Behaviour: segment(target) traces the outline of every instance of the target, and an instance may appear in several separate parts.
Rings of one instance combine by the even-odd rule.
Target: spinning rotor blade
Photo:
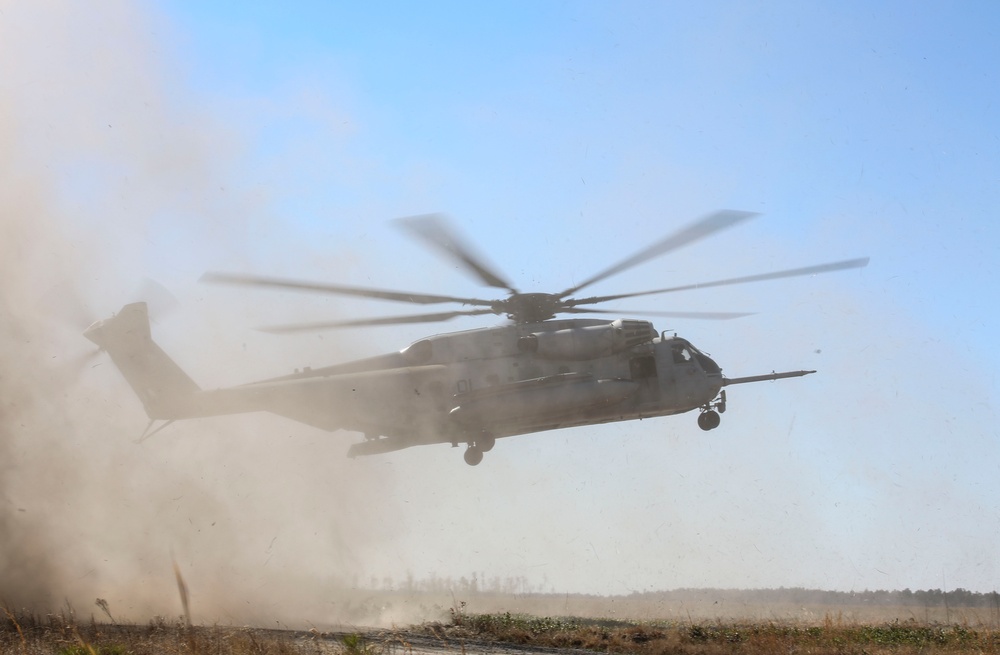
[[[559,297],[564,298],[592,284],[654,258],[706,237],[757,215],[757,213],[731,210],[722,210],[708,215],[615,265],[603,271],[579,284],[560,293]]]
[[[860,258],[774,272],[708,282],[634,293],[601,296],[569,301],[571,307],[581,305],[598,303],[627,298],[689,290],[740,284],[800,276],[857,268],[862,268],[868,265],[869,257]]]
[[[514,293],[518,293],[503,277],[492,270],[477,256],[472,252],[471,248],[461,242],[455,233],[448,225],[443,216],[439,214],[429,214],[397,219],[397,223],[416,236],[459,262],[489,286],[504,289]]]
[[[199,280],[203,282],[228,284],[246,286],[308,291],[396,301],[418,304],[431,304],[453,302],[467,305],[492,306],[493,301],[471,298],[381,290],[293,280],[247,275],[220,273],[205,273]]]
[[[729,320],[754,315],[754,313],[744,312],[701,312],[635,310],[620,309],[614,310],[601,310],[572,307],[563,311],[567,313],[611,314],[628,315],[642,315],[689,319],[708,320]]]
[[[439,322],[462,316],[472,316],[495,313],[491,310],[483,309],[415,315],[353,320],[345,321],[305,323],[257,328],[260,331],[275,334],[285,334],[310,331],[317,331],[334,328],[372,326],[420,323]]]

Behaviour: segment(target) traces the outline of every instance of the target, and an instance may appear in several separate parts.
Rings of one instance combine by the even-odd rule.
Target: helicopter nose
[[[703,369],[704,369],[706,374],[710,376],[722,376],[722,369],[714,360],[707,356],[705,356],[702,362]]]

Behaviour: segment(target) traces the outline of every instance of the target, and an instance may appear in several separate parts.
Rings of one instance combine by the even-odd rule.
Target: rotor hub
[[[563,309],[563,303],[560,297],[554,294],[542,293],[515,293],[495,306],[495,311],[506,314],[508,318],[518,323],[535,323],[544,321],[555,317]]]

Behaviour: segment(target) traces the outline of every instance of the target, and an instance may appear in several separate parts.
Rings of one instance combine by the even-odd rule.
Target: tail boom
[[[84,332],[84,336],[108,353],[116,366],[141,400],[148,416],[152,419],[166,419],[187,418],[195,408],[194,400],[200,391],[199,386],[152,340],[146,302],[128,304],[117,314],[111,318],[96,322]]]

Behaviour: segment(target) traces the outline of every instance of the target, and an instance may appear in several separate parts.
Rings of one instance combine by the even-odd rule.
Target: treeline
[[[744,604],[844,605],[890,605],[920,607],[940,607],[989,608],[1000,611],[1000,595],[996,591],[981,593],[959,588],[949,591],[939,589],[921,590],[870,590],[841,592],[794,587],[773,589],[710,589],[688,588],[665,591],[636,592],[622,597],[638,600],[672,602],[676,601]],[[370,577],[367,588],[372,591],[441,594],[452,594],[467,596],[478,594],[552,596],[575,598],[599,597],[595,595],[559,593],[554,589],[532,583],[524,576],[487,576],[481,572],[457,578],[433,575],[419,579],[409,574],[404,580]]]
[[[810,589],[797,587],[791,588],[782,587],[777,589],[727,590],[699,589],[681,589],[670,591],[635,593],[628,597],[646,600],[703,601],[756,604],[765,603],[782,603],[806,605],[892,605],[922,607],[939,607],[990,608],[1000,610],[1000,595],[996,592],[979,593],[960,588],[948,592],[939,589],[923,590],[870,590],[845,592]]]
[[[372,575],[369,581],[369,590],[416,592],[438,594],[475,594],[479,593],[492,594],[515,595],[540,594],[545,593],[544,589],[522,576],[487,576],[482,573],[474,573],[469,576],[462,576],[457,579],[447,576],[439,576],[432,574],[428,577],[418,579],[409,574],[404,580],[394,580],[388,576],[380,579]]]

